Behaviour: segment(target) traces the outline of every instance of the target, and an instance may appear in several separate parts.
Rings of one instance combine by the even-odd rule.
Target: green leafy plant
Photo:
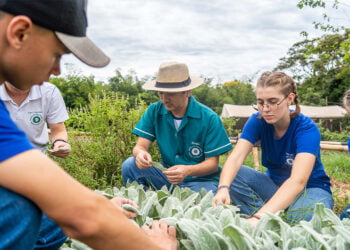
[[[203,190],[195,192],[187,188],[175,187],[171,193],[165,186],[160,190],[155,191],[149,190],[145,192],[142,185],[130,184],[128,187],[99,190],[97,192],[110,198],[115,196],[129,198],[140,206],[140,213],[133,222],[139,226],[144,224],[151,225],[153,219],[164,220],[169,224],[176,227],[179,249],[198,249],[202,250],[223,249],[317,249],[350,249],[350,220],[346,219],[341,221],[332,211],[320,204],[316,205],[315,213],[311,221],[302,221],[294,225],[290,225],[278,214],[269,214],[261,219],[254,229],[239,212],[239,208],[235,206],[221,205],[213,209],[212,204],[213,193]],[[77,241],[68,241],[64,249],[78,249],[73,245]]]
[[[89,105],[78,109],[71,110],[69,114],[70,118],[66,123],[69,133],[70,143],[72,147],[72,152],[67,159],[54,158],[63,168],[82,183],[93,189],[102,189],[117,185],[122,185],[121,176],[121,168],[122,162],[132,155],[132,149],[136,142],[137,137],[130,132],[136,124],[147,107],[141,100],[134,108],[130,107],[128,99],[115,93],[104,93],[102,97],[89,97]],[[156,147],[152,145],[150,152],[157,161],[158,151]]]

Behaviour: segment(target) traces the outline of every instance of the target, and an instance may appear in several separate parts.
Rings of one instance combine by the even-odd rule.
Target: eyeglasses
[[[285,96],[280,102],[275,102],[267,101],[266,103],[262,102],[258,102],[255,106],[254,104],[252,105],[254,109],[258,111],[262,111],[264,108],[265,107],[270,110],[276,110],[278,107],[289,95]]]

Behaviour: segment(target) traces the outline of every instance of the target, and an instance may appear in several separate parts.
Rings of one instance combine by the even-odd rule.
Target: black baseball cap
[[[86,35],[86,31],[88,24],[86,14],[87,0],[0,0],[0,10],[13,15],[23,15],[27,16],[37,25],[46,28],[55,32],[59,40],[78,58],[83,62],[90,66],[97,67],[104,67],[110,62],[110,58],[91,41]]]

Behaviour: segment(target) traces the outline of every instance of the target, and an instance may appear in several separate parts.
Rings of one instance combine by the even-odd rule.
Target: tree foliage
[[[103,91],[107,91],[107,87],[101,82],[96,82],[93,76],[82,76],[76,73],[72,73],[64,77],[55,77],[50,79],[50,82],[57,86],[61,92],[67,108],[76,108],[81,106],[85,106],[89,104],[89,95],[101,95]]]
[[[284,70],[288,69],[292,72],[293,76],[299,83],[298,91],[304,104],[324,105],[327,102],[339,103],[345,91],[348,87],[350,73],[349,59],[349,44],[350,30],[346,30],[344,34],[335,34],[323,35],[322,37],[313,39],[306,39],[293,45],[289,50],[286,57],[281,58],[275,70]]]

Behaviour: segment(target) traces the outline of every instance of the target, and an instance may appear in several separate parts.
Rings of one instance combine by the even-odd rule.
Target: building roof
[[[343,118],[347,113],[345,109],[340,106],[336,105],[328,106],[310,106],[300,105],[301,109],[301,113],[313,119],[336,119]],[[238,118],[246,118],[250,117],[253,113],[257,112],[252,105],[240,105],[224,104],[223,109],[221,115],[222,118],[231,118],[229,117]],[[291,109],[296,108],[292,104]]]

